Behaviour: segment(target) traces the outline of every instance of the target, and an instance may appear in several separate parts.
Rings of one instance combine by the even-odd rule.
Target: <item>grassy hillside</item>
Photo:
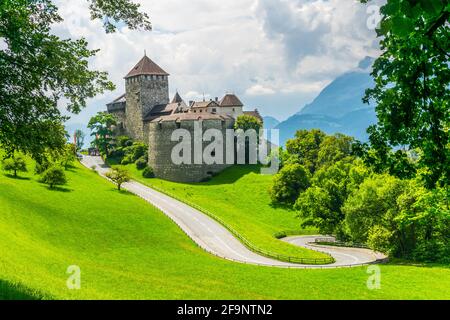
[[[450,269],[442,267],[382,266],[382,290],[368,290],[366,286],[368,275],[365,268],[321,270],[296,270],[260,267],[229,262],[207,254],[186,237],[165,215],[138,198],[127,193],[117,193],[112,185],[92,172],[78,166],[68,172],[69,184],[64,190],[52,191],[37,182],[35,177],[28,173],[21,179],[13,179],[0,173],[0,298],[26,297],[69,299],[341,299],[387,299],[450,298]],[[81,269],[81,290],[68,290],[66,286],[67,275],[66,270],[69,265],[78,265]]]
[[[273,177],[262,175],[258,166],[237,166],[229,168],[208,182],[192,184],[175,183],[158,179],[146,179],[142,177],[142,173],[133,165],[123,166],[130,172],[134,179],[144,184],[156,187],[187,201],[191,202],[213,213],[223,220],[242,235],[249,241],[261,249],[279,254],[303,258],[328,258],[327,255],[302,248],[284,242],[275,238],[274,234],[283,231],[294,231],[298,234],[318,234],[315,229],[300,230],[300,221],[296,216],[295,212],[285,208],[272,206],[268,191]]]

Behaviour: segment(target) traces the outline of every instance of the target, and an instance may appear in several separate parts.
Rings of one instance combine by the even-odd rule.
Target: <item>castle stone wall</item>
[[[221,131],[224,138],[223,148],[224,160],[224,164],[215,164],[211,165],[201,164],[194,164],[194,125],[195,121],[182,121],[178,124],[174,121],[157,123],[153,122],[149,124],[149,164],[154,170],[156,177],[167,180],[172,181],[188,183],[193,182],[200,182],[205,180],[229,167],[230,165],[225,164],[226,146],[226,129],[233,129],[234,120],[228,120],[224,121],[216,120],[204,120],[202,123],[203,134],[206,130],[214,128]],[[178,128],[185,129],[189,131],[191,135],[191,146],[192,164],[175,165],[171,159],[173,148],[180,142],[171,142],[172,133]],[[203,149],[211,143],[212,142],[203,142]]]
[[[138,76],[126,79],[126,117],[125,126],[128,134],[135,140],[144,141],[146,142],[146,136],[144,128],[144,118],[147,113],[149,113],[154,106],[169,103],[169,97],[168,76],[142,75]]]

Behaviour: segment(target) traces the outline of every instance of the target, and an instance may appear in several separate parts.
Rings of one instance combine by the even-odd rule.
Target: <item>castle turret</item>
[[[126,127],[129,134],[134,140],[144,140],[144,118],[157,106],[164,105],[169,103],[169,91],[168,76],[170,75],[149,58],[145,55],[131,71],[125,76],[126,86]]]

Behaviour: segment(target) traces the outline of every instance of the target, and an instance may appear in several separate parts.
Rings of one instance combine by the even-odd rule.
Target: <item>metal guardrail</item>
[[[338,241],[333,237],[326,237],[322,238],[316,238],[315,241],[316,244],[322,244],[334,246],[343,247],[357,248],[368,249],[368,246],[364,244],[356,243],[352,243],[340,241]]]
[[[285,262],[300,264],[313,265],[323,265],[335,263],[335,259],[326,253],[322,253],[329,256],[329,258],[305,258],[295,257],[284,255],[278,254],[259,248],[253,244],[249,241],[233,228],[220,218],[211,212],[201,207],[167,191],[154,185],[150,185],[151,188],[166,195],[194,208],[205,214],[219,223],[235,236],[235,237],[249,249],[254,252],[266,257],[274,259]]]

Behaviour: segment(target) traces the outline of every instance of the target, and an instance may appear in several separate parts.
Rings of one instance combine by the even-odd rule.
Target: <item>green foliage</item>
[[[359,189],[350,196],[342,209],[345,214],[345,221],[352,239],[356,242],[365,242],[374,249],[386,252],[393,256],[431,262],[445,261],[450,251],[450,211],[448,207],[448,193],[442,189],[437,189],[433,191],[428,191],[416,180],[403,181],[389,175],[375,175],[362,183]]]
[[[152,167],[148,166],[146,166],[143,171],[142,174],[143,177],[148,179],[156,177],[155,176],[154,171]]]
[[[52,190],[55,186],[59,186],[64,185],[67,183],[67,179],[64,171],[65,170],[60,167],[56,166],[52,166],[46,170],[42,175],[40,181],[50,186]]]
[[[148,160],[148,145],[141,142],[132,142],[128,141],[123,138],[122,144],[128,146],[124,147],[120,147],[116,149],[120,152],[118,154],[117,150],[115,153],[117,155],[123,154],[123,158],[120,161],[122,165],[126,165],[130,164],[135,163],[140,159],[144,159],[146,163]]]
[[[76,159],[76,152],[77,148],[76,145],[72,144],[66,144],[65,149],[64,147],[63,153],[59,156],[59,160],[60,162],[66,170],[67,170],[69,166],[73,164]]]
[[[0,38],[6,42],[6,48],[0,50],[0,76],[2,83],[0,87],[0,143],[10,155],[16,149],[37,158],[47,149],[61,150],[65,144],[65,132],[62,123],[67,119],[58,108],[58,101],[64,98],[68,101],[66,110],[77,113],[86,106],[86,100],[93,97],[97,94],[114,88],[113,84],[107,80],[107,73],[89,70],[87,61],[98,52],[89,49],[85,39],[75,40],[66,39],[62,40],[51,32],[52,27],[62,21],[54,4],[49,0],[34,1],[14,0],[5,0],[0,2]]]
[[[341,223],[345,217],[341,209],[344,203],[351,192],[359,187],[360,184],[369,174],[368,170],[359,162],[351,158],[347,158],[327,167],[322,168],[316,172],[312,179],[312,187],[307,190],[297,199],[295,207],[299,212],[299,215],[303,221],[302,226],[316,226],[322,234],[336,234],[341,233],[339,237],[344,238],[343,230],[341,230]]]
[[[140,5],[128,0],[102,1],[96,0],[86,0],[90,3],[91,17],[93,19],[97,19],[102,20],[105,29],[107,33],[111,33],[117,31],[117,22],[121,21],[127,25],[131,30],[140,29],[148,31],[152,30],[152,26],[147,13],[139,11]]]
[[[13,172],[15,178],[16,176],[17,178],[17,172],[27,172],[27,168],[25,159],[20,155],[14,155],[13,157],[5,159],[2,162],[2,169],[5,171],[9,172]]]
[[[128,171],[124,169],[119,167],[114,167],[116,168],[113,168],[106,174],[107,178],[108,178],[116,184],[119,191],[121,190],[121,188],[122,184],[127,182],[131,180],[130,175]]]
[[[247,115],[240,115],[236,120],[234,127],[235,131],[240,129],[244,131],[244,132],[248,130],[255,130],[258,134],[259,132],[263,126],[262,122],[257,118],[253,116]]]
[[[369,229],[368,236],[367,245],[374,250],[385,253],[390,254],[392,249],[392,232],[388,230],[388,229],[384,227],[379,225],[375,225]]]
[[[343,159],[352,155],[352,147],[355,142],[353,138],[339,133],[331,136],[326,136],[320,144],[319,149],[317,156],[317,167],[320,168],[331,165]]]
[[[388,0],[381,9],[382,19],[378,33],[383,54],[375,61],[373,72],[376,84],[374,88],[367,90],[365,102],[373,101],[377,103],[378,124],[369,130],[372,148],[378,153],[379,165],[386,165],[390,172],[404,178],[405,158],[401,153],[392,154],[391,148],[406,146],[411,150],[421,150],[417,164],[429,190],[437,185],[447,186],[450,180],[450,60],[450,27],[449,23],[450,7],[447,0]],[[393,162],[400,161],[399,170],[392,170]],[[411,169],[406,165],[407,173]]]
[[[57,8],[51,0],[30,1],[20,0],[2,0],[0,4],[0,39],[4,40],[6,47],[0,50],[0,78],[2,82],[0,89],[0,143],[9,155],[18,150],[31,155],[40,162],[40,155],[49,149],[62,150],[66,142],[63,122],[68,119],[58,108],[58,103],[63,98],[67,100],[67,111],[78,114],[86,105],[86,101],[107,90],[113,90],[115,85],[107,79],[107,73],[89,69],[88,62],[99,50],[89,50],[88,44],[84,38],[78,40],[62,39],[50,31],[62,21]],[[91,19],[102,19],[107,32],[116,31],[116,23],[122,21],[131,29],[152,29],[147,15],[139,10],[139,5],[127,0],[109,1],[87,0],[90,5]]]
[[[81,130],[76,130],[74,136],[75,134],[76,142],[76,151],[81,151],[83,149],[85,137],[85,133]]]
[[[389,217],[389,223],[393,223],[392,219],[398,214],[397,205],[397,199],[402,193],[406,183],[390,175],[376,175],[367,179],[360,185],[359,189],[349,196],[342,209],[345,214],[345,219],[353,241],[360,243],[366,243],[367,241],[369,230],[376,225],[381,225],[385,218]]]
[[[115,115],[110,114],[106,112],[100,112],[89,120],[88,128],[92,130],[91,136],[96,137],[92,143],[92,144],[99,149],[100,153],[106,156],[110,156],[110,152],[113,148],[115,143],[114,138],[113,126],[117,125],[117,119]]]
[[[310,174],[308,170],[303,166],[298,164],[288,164],[281,169],[279,173],[275,176],[273,180],[273,184],[270,189],[270,194],[271,198],[274,203],[282,203],[291,205],[295,203],[300,193],[306,190],[310,185]]]
[[[294,139],[288,140],[286,144],[286,148],[288,159],[285,160],[286,163],[298,163],[306,167],[312,173],[317,169],[317,165],[318,155],[320,148],[321,143],[325,140],[326,134],[319,130],[300,130],[297,131]]]
[[[144,170],[147,166],[147,159],[144,157],[139,158],[136,162],[135,162],[137,170]]]

